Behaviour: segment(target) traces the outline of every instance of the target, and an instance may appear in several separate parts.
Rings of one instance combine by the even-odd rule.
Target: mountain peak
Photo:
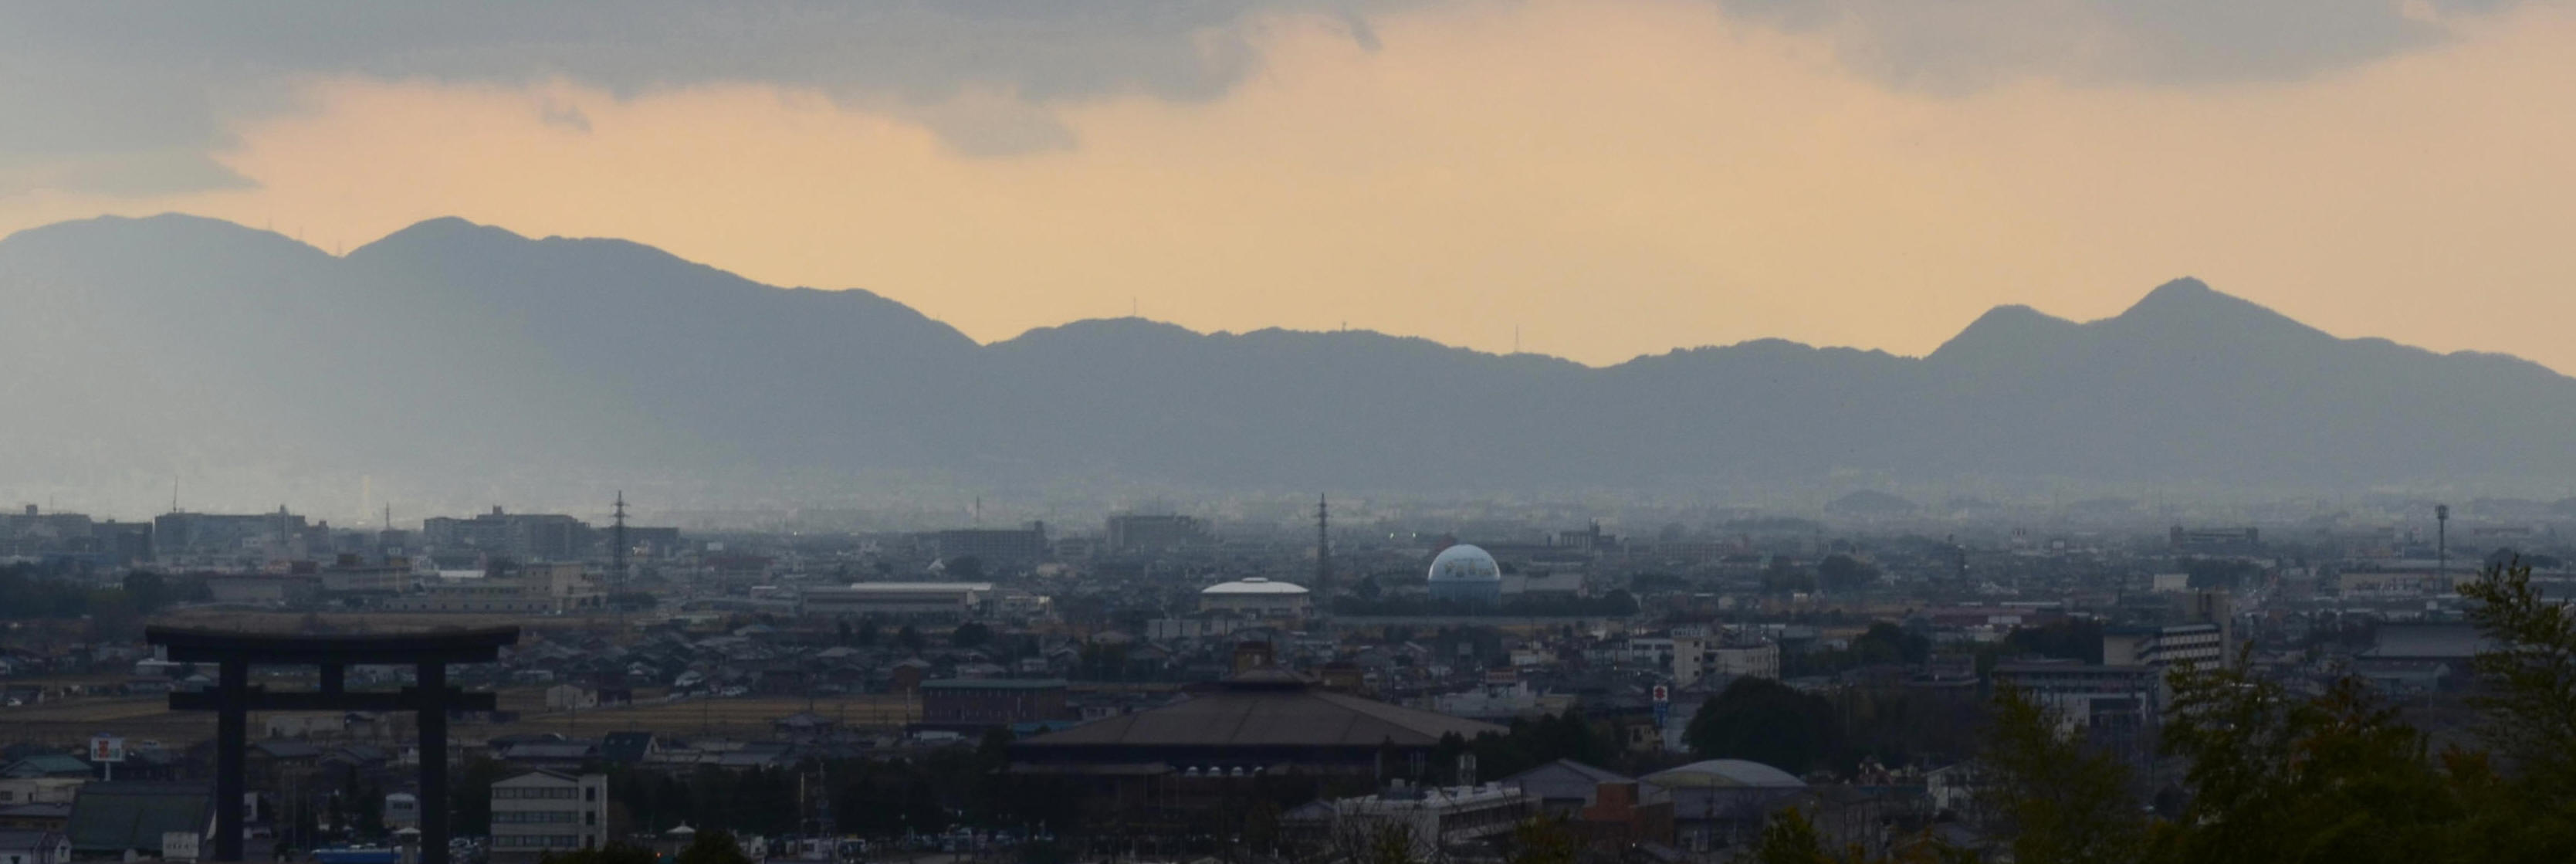
[[[2168,281],[2158,286],[2141,299],[2140,304],[2156,302],[2161,298],[2168,301],[2185,301],[2223,295],[2195,277],[2185,276]]]
[[[201,249],[253,249],[290,254],[320,253],[313,246],[274,231],[252,228],[225,220],[175,212],[139,217],[107,215],[28,228],[0,238],[0,242],[53,243],[77,245],[96,244],[112,248],[126,248],[181,245]]]
[[[2046,350],[2069,339],[2080,326],[2071,321],[2046,314],[2026,305],[2010,304],[1993,307],[1937,349],[1927,358],[1948,361],[1971,360],[2027,360],[2031,352]]]
[[[444,248],[481,242],[527,241],[525,237],[503,228],[479,224],[455,216],[443,216],[420,221],[352,251],[351,257],[382,253],[393,249]]]
[[[2326,335],[2262,305],[2212,289],[2199,279],[2187,277],[2167,282],[2152,291],[2118,316],[2098,323],[2117,329],[2147,329],[2165,331],[2239,335],[2262,333],[2283,336]]]

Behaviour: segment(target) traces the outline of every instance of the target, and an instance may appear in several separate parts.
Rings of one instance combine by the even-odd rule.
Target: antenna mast
[[[1316,554],[1315,597],[1319,605],[1314,614],[1329,635],[1332,620],[1333,578],[1329,536],[1329,513],[1327,496],[1319,494],[1316,516],[1317,543]]]
[[[627,530],[626,504],[623,500],[622,489],[616,493],[612,532],[612,578],[622,585],[626,581],[629,549]]]
[[[2447,524],[2450,514],[2450,509],[2447,504],[2437,504],[2436,510],[2437,522],[2437,576],[2447,578]]]

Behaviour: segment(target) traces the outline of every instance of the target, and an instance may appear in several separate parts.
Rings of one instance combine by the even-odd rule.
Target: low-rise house
[[[95,770],[90,764],[70,755],[62,754],[41,754],[24,758],[0,768],[0,778],[19,779],[52,778],[89,778],[95,776]]]
[[[193,783],[113,781],[84,785],[71,807],[67,832],[74,853],[84,857],[126,858],[141,855],[161,856],[165,842],[174,836],[193,836],[200,840],[212,833],[214,815],[211,789],[205,784]]]
[[[68,836],[55,831],[14,831],[0,830],[0,864],[70,864],[72,852]]]
[[[68,829],[71,804],[67,802],[0,805],[0,830],[42,831],[61,832]]]

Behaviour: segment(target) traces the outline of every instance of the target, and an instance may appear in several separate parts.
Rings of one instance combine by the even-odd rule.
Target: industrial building
[[[981,616],[995,588],[990,582],[887,582],[883,583],[855,583],[841,587],[806,588],[801,597],[800,615],[819,617],[880,618],[894,620],[961,621]]]
[[[1304,587],[1293,583],[1272,581],[1260,576],[1216,584],[1202,589],[1199,596],[1199,607],[1202,612],[1224,613],[1253,618],[1297,618],[1306,614],[1311,604],[1310,592]]]

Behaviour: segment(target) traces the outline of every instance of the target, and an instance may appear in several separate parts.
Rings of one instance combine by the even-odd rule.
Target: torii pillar
[[[163,648],[171,662],[215,663],[219,670],[218,688],[208,693],[172,693],[169,706],[174,710],[209,710],[218,712],[214,840],[209,860],[231,862],[242,860],[244,777],[248,711],[416,711],[420,746],[421,864],[449,864],[450,828],[446,755],[449,712],[464,710],[492,710],[497,703],[492,693],[466,693],[446,685],[447,664],[495,662],[501,647],[517,643],[518,627],[438,631],[418,634],[327,636],[254,633],[150,626],[145,641]],[[416,667],[416,686],[394,691],[350,692],[343,687],[349,665],[406,665]],[[268,692],[248,682],[253,665],[305,665],[319,668],[320,690],[308,692]]]

